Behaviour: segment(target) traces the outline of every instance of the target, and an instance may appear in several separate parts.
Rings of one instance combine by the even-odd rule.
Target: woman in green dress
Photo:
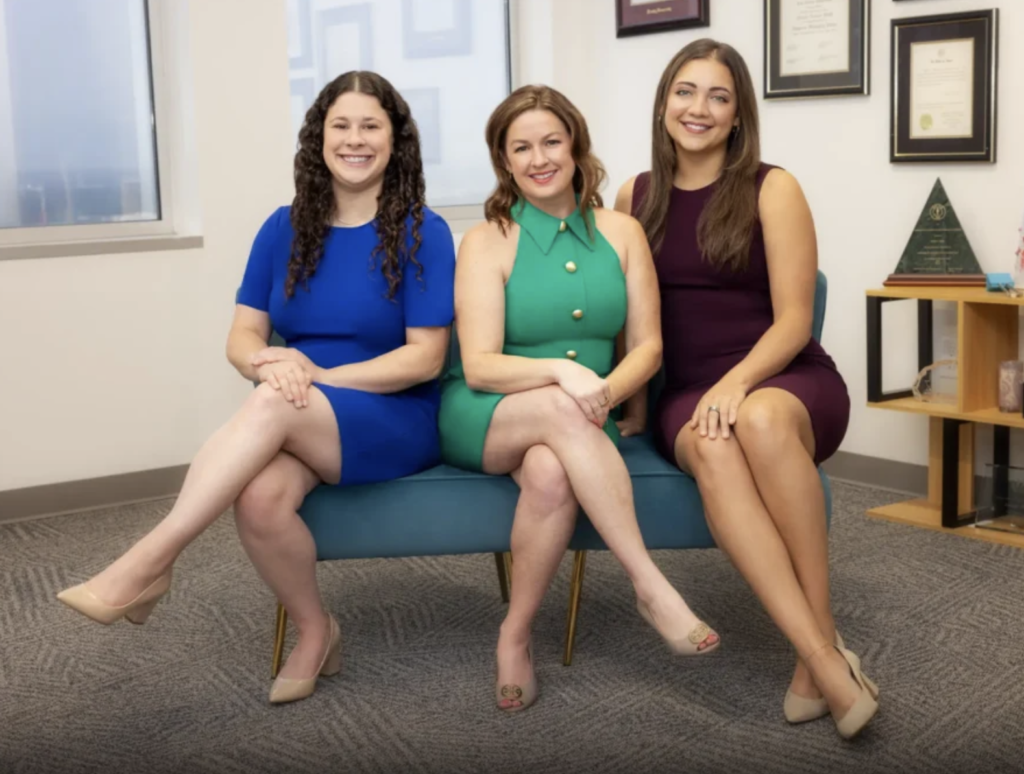
[[[659,288],[645,234],[633,217],[603,208],[598,189],[606,174],[591,150],[585,119],[563,95],[545,86],[526,86],[512,93],[491,115],[485,132],[498,184],[485,206],[486,222],[464,234],[456,266],[455,307],[462,362],[445,377],[439,421],[443,456],[448,464],[496,475],[510,474],[522,489],[510,539],[515,566],[509,608],[498,639],[496,701],[501,710],[526,709],[538,695],[530,648],[531,623],[571,538],[580,504],[632,581],[640,612],[678,654],[706,654],[718,646],[719,636],[698,619],[649,557],[636,522],[630,477],[617,447],[620,431],[608,412],[645,386],[661,365]],[[622,334],[623,356],[616,364],[616,339]]]

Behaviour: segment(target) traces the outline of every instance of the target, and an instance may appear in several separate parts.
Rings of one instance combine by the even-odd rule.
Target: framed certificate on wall
[[[890,162],[980,161],[992,163],[996,161],[996,108],[998,11],[993,9],[932,16],[892,19],[891,59]]]
[[[764,0],[764,99],[786,99],[846,95],[865,95],[869,93],[870,31],[870,0]]]

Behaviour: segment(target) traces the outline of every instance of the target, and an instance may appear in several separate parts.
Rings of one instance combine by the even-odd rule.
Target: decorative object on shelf
[[[472,53],[472,0],[403,0],[402,11],[403,54],[406,59],[417,59],[467,55]]]
[[[890,162],[996,161],[996,120],[998,9],[929,16],[892,19],[891,39]]]
[[[693,27],[706,27],[710,25],[710,0],[616,0],[616,37],[619,38]]]
[[[914,398],[918,401],[951,405],[956,405],[957,401],[956,385],[957,379],[958,360],[954,358],[939,360],[927,366],[919,372],[911,389]],[[952,391],[942,389],[952,384]]]
[[[986,277],[980,266],[940,179],[936,181],[894,272],[883,282],[884,286],[911,285],[974,286],[985,287]]]
[[[764,99],[804,98],[843,95],[867,95],[870,90],[870,0],[764,0]]]
[[[1001,361],[999,368],[998,395],[998,402],[999,410],[1004,413],[1020,413],[1024,407],[1024,368],[1024,363],[1018,360]]]

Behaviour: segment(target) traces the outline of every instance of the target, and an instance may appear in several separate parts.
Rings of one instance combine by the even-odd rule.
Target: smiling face
[[[665,104],[664,115],[665,128],[679,150],[685,153],[703,154],[724,148],[734,127],[738,126],[736,92],[733,76],[728,67],[714,59],[694,59],[682,66],[673,79]]]
[[[337,186],[351,190],[364,190],[382,183],[386,167],[391,157],[393,132],[391,121],[376,97],[351,91],[340,95],[328,110],[324,125],[323,159]]]
[[[511,123],[507,132],[504,150],[506,168],[519,190],[530,200],[550,202],[562,197],[574,195],[572,189],[576,166],[572,153],[572,139],[565,125],[555,114],[547,110],[530,110],[521,114]]]

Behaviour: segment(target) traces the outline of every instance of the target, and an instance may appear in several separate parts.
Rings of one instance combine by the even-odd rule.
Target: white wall
[[[235,291],[256,229],[271,209],[291,199],[290,121],[284,0],[187,0],[191,105],[196,175],[193,186],[203,225],[203,250],[0,262],[0,490],[186,464],[204,439],[235,409],[250,387],[227,365],[223,351]],[[822,267],[831,282],[824,341],[850,386],[855,411],[843,450],[921,464],[927,459],[923,418],[865,409],[864,289],[878,285],[893,268],[936,176],[941,176],[985,270],[1008,270],[1024,203],[1024,143],[1024,103],[1012,98],[1024,81],[1024,53],[1011,42],[1024,36],[1024,8],[1018,0],[988,0],[1002,11],[998,165],[889,165],[887,144],[889,17],[947,12],[977,7],[973,0],[919,0],[911,4],[875,0],[872,27],[872,92],[871,96],[761,104],[765,159],[792,170],[805,188],[817,221]],[[713,27],[616,40],[613,0],[517,0],[517,71],[520,82],[547,82],[564,91],[584,112],[610,176],[608,199],[626,178],[648,167],[650,102],[663,65],[687,41],[706,34],[728,41],[746,55],[756,83],[762,82],[761,0],[712,0]],[[892,371],[893,387],[913,373],[912,331],[903,336],[909,372]]]
[[[711,27],[616,39],[613,0],[557,0],[555,37],[561,48],[555,57],[556,83],[586,115],[597,151],[610,173],[606,202],[628,177],[649,168],[649,124],[655,88],[663,68],[679,49],[694,38],[709,36],[730,43],[744,55],[758,89],[764,160],[788,168],[802,184],[816,218],[821,268],[829,278],[829,298],[823,344],[837,363],[850,389],[854,412],[842,450],[923,465],[927,459],[925,418],[866,408],[865,289],[878,286],[894,268],[937,176],[942,180],[984,270],[1010,272],[1024,198],[1024,102],[1018,98],[1024,86],[1024,50],[1013,44],[1024,37],[1024,4],[1018,0],[989,0],[981,5],[1000,9],[998,163],[994,165],[888,163],[890,18],[977,9],[975,0],[919,0],[909,3],[874,0],[871,27],[871,92],[869,96],[766,102],[760,98],[763,80],[763,13],[761,0],[712,0]],[[916,311],[909,304],[886,311],[886,321],[909,326],[902,337],[887,326],[886,389],[909,385],[916,371]],[[939,314],[937,341],[946,341]]]
[[[4,334],[0,359],[0,490],[178,465],[188,462],[204,439],[230,415],[250,388],[225,361],[224,344],[233,309],[233,298],[256,230],[271,210],[291,199],[290,133],[284,0],[187,0],[191,79],[195,181],[205,243],[201,250],[0,262],[0,329]],[[174,0],[179,12],[187,7]]]

